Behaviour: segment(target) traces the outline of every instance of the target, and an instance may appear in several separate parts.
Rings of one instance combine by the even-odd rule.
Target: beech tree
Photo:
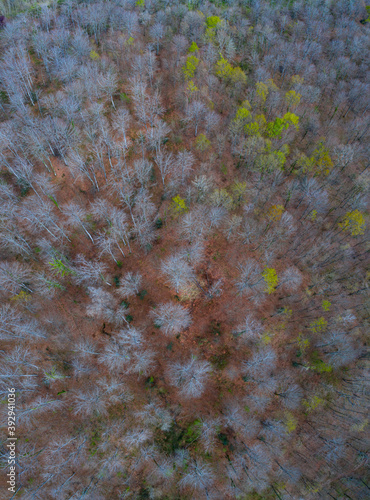
[[[164,26],[159,22],[152,25],[149,31],[150,31],[150,36],[155,40],[156,46],[156,53],[158,56],[159,50],[160,40],[163,38],[164,34]]]
[[[263,280],[261,273],[261,269],[257,262],[252,260],[248,260],[247,262],[238,266],[241,273],[239,281],[236,282],[236,288],[240,294],[247,293],[256,286],[258,287]]]
[[[209,362],[199,361],[193,356],[187,363],[183,364],[179,362],[169,366],[169,376],[171,384],[179,388],[181,394],[186,398],[200,397],[204,391],[211,369]]]
[[[139,293],[141,286],[142,281],[142,277],[140,273],[136,273],[128,272],[120,279],[120,286],[118,292],[121,296],[127,298],[134,295]]]
[[[198,134],[198,130],[205,117],[206,109],[205,105],[200,101],[194,101],[190,103],[186,110],[186,118],[187,122],[191,124],[191,127],[194,127],[194,136],[196,137]]]
[[[114,116],[113,128],[123,134],[124,142],[125,147],[127,147],[127,133],[129,129],[131,118],[129,111],[125,108],[120,108],[116,113],[115,118]]]
[[[102,281],[109,284],[105,279],[104,274],[107,270],[107,266],[103,263],[98,261],[88,261],[84,255],[80,254],[76,258],[74,262],[76,267],[74,269],[74,279],[78,284],[93,285],[101,284]]]
[[[157,309],[152,311],[152,315],[154,319],[154,323],[156,327],[160,328],[166,335],[171,336],[176,335],[189,326],[191,322],[190,315],[188,311],[181,306],[177,304],[168,303],[166,304],[161,304]]]
[[[94,241],[91,235],[87,229],[87,224],[84,219],[86,218],[86,213],[84,209],[80,206],[75,203],[70,203],[62,208],[68,217],[67,221],[68,225],[74,228],[81,226],[84,231],[91,241],[94,243]]]
[[[158,151],[155,157],[155,162],[160,172],[162,180],[163,185],[165,185],[165,181],[166,177],[175,171],[176,165],[172,153],[168,153],[160,151]]]
[[[35,98],[33,90],[33,70],[30,59],[25,46],[20,44],[10,47],[4,54],[2,61],[2,66],[0,78],[3,85],[10,98],[15,96],[18,91],[22,97],[26,97],[33,106],[35,103]]]
[[[177,294],[185,286],[191,281],[194,275],[193,271],[189,265],[181,255],[177,254],[169,257],[162,263],[161,269],[164,275],[165,274],[170,285],[174,287]]]
[[[184,488],[189,488],[194,491],[204,490],[207,498],[210,496],[208,492],[212,485],[215,479],[215,476],[213,471],[209,464],[196,461],[190,463],[186,473],[183,476],[180,481],[180,485]]]

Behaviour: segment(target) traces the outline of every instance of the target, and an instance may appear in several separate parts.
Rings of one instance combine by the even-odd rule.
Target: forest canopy
[[[40,499],[150,499],[173,500],[366,499],[369,495],[368,295],[369,90],[370,8],[361,0],[154,0],[58,1],[0,0],[0,391],[0,478],[1,498]],[[8,436],[16,436],[13,484],[8,478],[11,455]]]

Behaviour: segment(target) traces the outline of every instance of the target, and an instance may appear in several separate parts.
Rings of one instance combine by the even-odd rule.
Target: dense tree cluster
[[[16,493],[1,498],[48,499],[324,499],[367,499],[369,400],[366,375],[366,330],[368,326],[367,220],[369,180],[369,10],[361,0],[198,0],[16,1],[0,0],[0,390],[5,404],[9,386],[16,388],[17,460]],[[1,483],[7,495],[7,405],[1,404]]]

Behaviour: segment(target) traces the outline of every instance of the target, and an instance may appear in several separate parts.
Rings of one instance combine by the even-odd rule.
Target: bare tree
[[[240,264],[238,267],[240,271],[240,277],[238,281],[236,281],[236,288],[240,294],[249,293],[251,289],[257,286],[262,283],[263,279],[261,275],[262,270],[256,261],[252,260],[247,260],[244,264]]]
[[[168,257],[162,264],[161,269],[163,274],[165,274],[170,285],[174,287],[177,293],[185,286],[190,283],[194,276],[194,272],[184,258],[180,254],[175,255]]]
[[[96,285],[101,283],[102,281],[109,285],[104,276],[107,268],[105,264],[98,261],[88,261],[84,255],[81,254],[76,257],[75,261],[75,273],[74,280],[79,284],[92,285]]]
[[[167,123],[160,119],[155,119],[154,126],[150,127],[146,136],[149,147],[155,149],[156,153],[159,153],[161,150],[161,146],[164,140],[168,134],[171,130]]]
[[[280,286],[289,292],[289,291],[294,292],[298,290],[302,282],[303,278],[301,273],[297,267],[291,266],[284,271],[281,276],[280,282],[278,286]]]
[[[94,243],[94,241],[91,235],[87,229],[87,224],[85,221],[86,215],[86,211],[80,206],[75,203],[71,202],[69,204],[64,206],[63,209],[64,212],[67,216],[67,221],[68,225],[75,228],[81,226],[84,231],[91,241]]]
[[[184,150],[178,153],[176,160],[176,171],[180,173],[180,180],[182,185],[189,175],[193,168],[192,168],[194,164],[195,160],[194,155],[190,151]]]
[[[186,119],[190,126],[190,127],[194,127],[194,134],[195,138],[198,134],[199,127],[204,119],[206,111],[205,104],[200,101],[194,101],[189,104],[186,110]]]
[[[26,48],[23,44],[19,44],[10,48],[5,52],[3,57],[0,78],[10,98],[12,96],[18,91],[24,96],[26,96],[33,106],[35,103],[35,99],[33,91],[33,71],[30,59]]]
[[[116,75],[113,71],[109,71],[105,74],[101,75],[98,80],[98,85],[101,95],[109,99],[114,109],[116,109],[113,98],[113,95],[117,92],[118,80]]]
[[[180,56],[185,50],[188,45],[188,41],[187,40],[184,36],[180,35],[175,35],[173,38],[172,43],[176,52],[175,65],[178,66]]]
[[[169,377],[171,384],[179,388],[181,395],[186,398],[200,397],[204,391],[211,370],[211,366],[208,362],[197,360],[194,356],[186,363],[177,362],[169,366]]]
[[[77,178],[82,175],[85,175],[96,188],[98,191],[99,189],[98,182],[96,176],[96,167],[94,163],[89,159],[84,159],[82,155],[76,150],[71,150],[66,160],[66,163],[71,172],[72,176]]]
[[[194,491],[204,490],[207,498],[209,498],[209,490],[212,486],[216,478],[215,474],[210,465],[199,460],[192,460],[188,466],[186,471],[181,479],[179,483],[182,488],[188,488]]]
[[[260,378],[266,378],[276,366],[277,356],[273,349],[269,347],[266,347],[254,353],[249,361],[244,361],[243,364],[246,372],[250,373],[253,377]]]
[[[109,311],[114,309],[116,302],[112,294],[100,287],[88,287],[89,295],[91,299],[90,303],[87,307],[86,311],[88,315],[100,318],[105,318],[109,315]]]
[[[188,311],[182,306],[178,304],[166,303],[158,306],[158,308],[152,311],[152,317],[153,315],[155,325],[163,331],[167,335],[171,336],[176,335],[189,326],[191,322],[190,315]]]
[[[37,233],[41,230],[45,231],[55,240],[66,238],[70,242],[68,235],[60,222],[60,218],[56,215],[54,206],[50,200],[45,200],[41,199],[35,195],[36,196],[29,197],[21,205],[18,217],[22,222],[27,221],[28,227],[32,232]]]
[[[126,148],[127,146],[127,132],[128,132],[131,120],[131,116],[129,112],[126,108],[120,108],[116,113],[113,118],[113,128],[117,131],[121,132],[123,136],[124,140],[124,144]]]
[[[31,278],[31,274],[30,269],[27,265],[16,262],[5,262],[0,263],[0,284],[1,290],[4,290],[12,294],[16,294],[22,291],[28,293],[32,293],[31,285],[30,285],[29,281]]]
[[[263,328],[262,324],[258,321],[254,319],[252,315],[247,315],[244,322],[238,327],[234,333],[234,335],[238,336],[242,341],[247,343],[250,342],[255,342],[260,339],[263,332]]]
[[[150,32],[150,36],[155,40],[156,46],[156,53],[158,56],[159,50],[160,40],[163,38],[164,34],[164,26],[160,23],[154,23],[156,24],[152,25],[149,31]]]
[[[120,280],[120,286],[118,292],[121,296],[127,298],[134,295],[139,293],[142,281],[142,277],[140,273],[136,273],[128,272]]]
[[[155,156],[154,160],[160,172],[163,184],[165,186],[165,179],[169,176],[174,172],[176,168],[176,164],[174,159],[172,153],[168,153],[160,151],[158,151]]]

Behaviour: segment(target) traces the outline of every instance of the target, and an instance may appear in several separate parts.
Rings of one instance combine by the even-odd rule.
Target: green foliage
[[[250,136],[259,134],[260,128],[259,124],[256,122],[252,122],[245,125],[244,128],[245,133]]]
[[[20,196],[23,197],[27,195],[30,189],[30,185],[29,184],[18,180],[17,183],[20,187]]]
[[[285,210],[283,205],[272,205],[269,209],[267,213],[267,216],[269,220],[274,221],[279,221],[281,218],[284,211]]]
[[[229,445],[229,441],[227,435],[223,433],[219,433],[217,436],[217,437],[225,448],[227,446]]]
[[[299,356],[303,356],[308,348],[310,344],[309,340],[303,337],[302,333],[299,333],[297,340],[298,345],[300,350],[299,352]]]
[[[145,386],[148,388],[153,388],[156,384],[155,378],[152,376],[151,376],[147,378],[145,382]]]
[[[92,50],[91,50],[90,54],[90,58],[94,61],[98,60],[100,57],[98,53],[96,51]]]
[[[45,378],[50,381],[60,380],[65,378],[67,377],[57,372],[55,367],[52,367],[51,371],[49,372],[44,371]]]
[[[328,323],[323,317],[320,317],[320,318],[310,323],[310,330],[315,333],[323,332],[326,331]]]
[[[212,320],[210,324],[209,331],[210,334],[215,336],[219,336],[222,334],[221,323],[215,320]]]
[[[29,301],[32,297],[30,296],[32,295],[27,292],[23,290],[22,289],[19,293],[13,296],[12,296],[10,300],[16,302],[20,302],[20,303]]]
[[[331,302],[326,300],[323,300],[322,303],[322,309],[327,312],[328,311],[329,311],[331,306]]]
[[[2,102],[6,104],[10,103],[9,102],[9,98],[7,92],[3,90],[0,90],[0,102]]]
[[[291,79],[292,85],[302,85],[304,82],[304,78],[299,75],[293,75]]]
[[[28,12],[31,16],[35,18],[39,18],[41,15],[41,6],[37,4],[36,4],[29,7]]]
[[[333,167],[333,163],[331,158],[329,152],[322,142],[321,142],[310,157],[308,157],[304,154],[301,154],[296,163],[297,172],[303,174],[312,173],[316,176],[322,175],[325,176],[329,175],[330,172]]]
[[[288,129],[292,124],[298,130],[299,117],[292,113],[288,112],[281,118],[278,117],[272,122],[267,123],[267,129],[266,127],[268,137],[274,138],[276,137],[281,138],[282,132]]]
[[[321,141],[316,149],[315,149],[311,158],[313,163],[315,166],[315,174],[328,175],[333,167],[333,163],[328,150]]]
[[[264,290],[269,294],[273,293],[275,290],[277,286],[279,280],[275,269],[273,268],[265,268],[263,272],[262,271],[262,275],[267,286],[268,287]]]
[[[328,373],[332,372],[332,368],[331,366],[327,364],[319,358],[319,353],[316,351],[314,351],[311,356],[311,358],[309,366],[310,369],[319,373],[323,373],[328,372]]]
[[[55,205],[55,206],[59,208],[59,205],[53,196],[49,195],[48,197]]]
[[[140,291],[137,295],[142,301],[148,293],[147,290],[144,289]]]
[[[185,200],[178,195],[173,198],[172,199],[171,207],[172,211],[176,214],[180,214],[185,213],[188,209],[188,207],[186,205]]]
[[[292,432],[296,429],[298,421],[297,420],[289,411],[286,415],[285,419],[285,423],[284,421],[286,427],[287,433],[291,433]]]
[[[286,92],[285,97],[287,103],[289,107],[296,107],[300,102],[302,95],[293,90]]]
[[[213,28],[217,27],[218,24],[220,24],[222,20],[217,16],[208,16],[206,20],[206,24],[208,28]]]
[[[188,53],[193,53],[199,51],[199,48],[197,44],[195,43],[197,42],[192,42],[188,50]]]
[[[250,110],[246,107],[243,106],[238,108],[234,121],[240,122],[241,121],[246,122],[251,119],[251,114]]]
[[[128,103],[132,102],[131,101],[130,97],[125,93],[123,92],[121,93],[120,94],[120,100],[128,104]]]
[[[289,112],[288,112],[284,114],[283,119],[286,124],[288,124],[288,126],[293,125],[298,131],[299,125],[299,117],[293,113]]]
[[[339,226],[345,231],[349,231],[352,236],[357,236],[365,234],[366,224],[364,215],[360,211],[356,209],[357,210],[347,212],[342,223],[339,223]]]
[[[233,204],[233,200],[231,196],[227,191],[225,188],[218,188],[213,191],[213,192],[210,197],[210,203],[215,206],[221,206],[227,209],[231,209]]]
[[[256,93],[262,103],[264,103],[266,100],[269,93],[269,91],[268,87],[265,83],[261,82],[257,82],[256,85]]]
[[[211,143],[207,137],[203,134],[201,134],[203,133],[199,134],[195,141],[196,147],[198,149],[203,152],[207,150],[210,147]]]
[[[184,437],[186,432],[187,431],[175,424],[174,423],[168,431],[162,431],[158,429],[156,431],[155,438],[155,442],[159,450],[164,453],[171,455],[177,450],[185,447],[186,441]]]
[[[207,27],[205,35],[205,40],[207,41],[214,42],[216,36],[216,32],[218,27],[222,22],[222,20],[217,16],[211,16],[206,19],[206,25]]]
[[[190,95],[192,95],[199,90],[197,86],[194,84],[193,80],[191,80],[188,82],[187,89],[189,91]]]
[[[53,258],[51,262],[48,263],[55,271],[63,277],[67,274],[74,274],[74,271],[73,271],[63,263],[61,259],[59,259]]]
[[[284,123],[283,119],[277,117],[273,122],[269,122],[267,125],[267,135],[272,138],[277,137],[281,138],[282,131],[283,132],[289,126],[285,123]]]
[[[216,67],[216,75],[222,78],[222,79],[226,79],[230,78],[233,69],[231,64],[222,56],[221,56],[220,60],[217,62]]]
[[[183,73],[186,80],[192,80],[194,77],[196,69],[197,68],[199,64],[199,60],[196,56],[192,55],[189,55],[186,60],[185,64],[182,68]]]
[[[271,143],[267,140],[263,153],[258,156],[255,162],[255,166],[258,170],[262,171],[271,172],[277,170],[283,170],[286,162],[287,156],[289,153],[289,148],[286,144],[282,146],[280,150],[271,151]]]
[[[241,105],[243,106],[238,107],[235,117],[232,123],[234,128],[232,129],[240,132],[252,119],[252,115],[250,109],[251,109],[250,105],[248,101],[246,101]]]
[[[227,365],[229,361],[230,353],[228,349],[224,348],[222,352],[212,355],[210,359],[211,362],[214,367],[219,370],[223,370]]]
[[[365,6],[368,16],[369,17],[365,20],[360,22],[366,23],[370,23],[370,6],[368,5],[366,6]]]
[[[59,283],[55,281],[44,278],[43,280],[46,284],[49,289],[55,288],[56,289],[65,290],[65,288]]]
[[[273,338],[273,334],[271,332],[267,331],[265,331],[261,336],[261,342],[263,345],[267,345],[271,342]]]
[[[237,84],[238,83],[242,84],[246,84],[247,78],[245,74],[240,67],[233,68],[233,66],[221,55],[220,59],[216,64],[216,75],[223,79],[227,83]]]
[[[232,194],[233,192],[234,202],[236,206],[240,205],[244,200],[245,202],[245,195],[247,187],[247,186],[246,182],[241,182],[235,181],[231,188]]]
[[[160,218],[158,218],[155,223],[156,230],[157,229],[161,229],[163,226],[163,220]]]
[[[307,399],[302,401],[303,406],[305,407],[307,412],[309,412],[313,411],[323,404],[325,401],[317,396],[316,395],[312,395],[314,396],[311,396]]]
[[[197,419],[189,425],[186,430],[184,434],[184,438],[185,442],[190,444],[199,438],[201,434],[201,420]]]

